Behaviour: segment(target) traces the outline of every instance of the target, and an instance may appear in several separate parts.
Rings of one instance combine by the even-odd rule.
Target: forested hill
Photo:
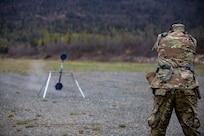
[[[106,33],[111,29],[120,30],[124,29],[131,32],[138,29],[143,31],[150,26],[153,28],[153,34],[163,31],[169,28],[170,25],[175,22],[183,22],[189,29],[204,28],[204,4],[203,0],[129,0],[0,0],[0,44],[17,43],[23,43],[32,41],[41,38],[45,29],[52,33],[66,34],[71,32],[75,32],[79,33],[84,32],[101,34]]]
[[[33,25],[37,27],[43,27],[47,25],[56,26],[53,28],[62,27],[73,26],[74,29],[77,29],[74,27],[89,27],[93,25],[99,26],[103,27],[111,25],[115,25],[119,27],[131,27],[129,26],[143,27],[149,24],[164,26],[168,26],[174,22],[183,22],[190,27],[195,27],[199,25],[203,25],[204,21],[204,2],[201,0],[174,0],[168,1],[162,0],[1,0],[0,16],[1,22],[1,27],[23,27],[28,25]]]

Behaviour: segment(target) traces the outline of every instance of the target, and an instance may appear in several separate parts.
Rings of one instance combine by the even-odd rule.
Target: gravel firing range
[[[70,71],[66,71],[62,75],[60,83],[64,84],[62,90],[56,90],[55,86],[59,79],[60,72],[52,73],[47,90],[46,96],[44,99],[43,96],[44,88],[49,72],[40,72],[40,71],[35,74],[18,74],[10,73],[6,74],[0,73],[0,136],[81,136],[146,136],[150,134],[150,129],[147,123],[147,119],[151,112],[153,103],[152,98],[152,93],[145,78],[145,73],[121,72],[105,72],[101,71],[83,72],[75,72],[75,78],[83,92],[85,97],[83,97],[77,85],[74,81]],[[198,101],[199,115],[201,122],[200,132],[204,135],[204,92],[204,76],[198,76],[202,98]],[[167,136],[183,136],[183,133],[174,112],[167,130]]]

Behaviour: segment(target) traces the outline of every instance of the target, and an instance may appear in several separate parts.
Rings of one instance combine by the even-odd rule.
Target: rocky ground
[[[148,136],[150,132],[147,122],[147,119],[151,111],[153,102],[152,99],[152,94],[148,87],[148,84],[145,78],[145,73],[106,72],[97,71],[95,72],[87,72],[75,73],[76,78],[86,98],[83,98],[75,83],[73,81],[70,72],[64,73],[62,77],[63,89],[60,91],[56,91],[54,87],[58,81],[59,75],[58,73],[52,73],[52,75],[45,98],[43,96],[48,73],[28,74],[0,74],[0,136]],[[203,99],[198,101],[199,111],[199,115],[201,122],[200,130],[204,136],[204,93],[202,92],[204,89],[204,77],[199,76],[198,79],[200,83],[200,88]],[[167,136],[183,136],[182,131],[174,112],[167,131]]]

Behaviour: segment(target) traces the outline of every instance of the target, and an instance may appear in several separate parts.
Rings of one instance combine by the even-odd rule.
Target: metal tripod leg
[[[77,86],[83,98],[85,98],[85,96],[80,86],[79,85],[79,84],[75,77],[73,72],[71,72],[71,77],[72,75],[73,80]]]
[[[44,91],[43,98],[45,98],[47,91],[50,80],[52,73],[50,70],[49,74],[46,84],[45,90]]]

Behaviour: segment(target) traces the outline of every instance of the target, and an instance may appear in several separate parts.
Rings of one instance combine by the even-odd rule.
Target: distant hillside
[[[182,22],[194,33],[193,29],[204,27],[204,4],[203,0],[173,0],[169,1],[161,0],[0,0],[0,46],[5,45],[21,43],[33,42],[34,40],[42,38],[44,31],[47,29],[50,34],[56,33],[61,34],[67,34],[76,32],[81,33],[85,32],[90,33],[104,34],[113,30],[126,30],[132,33],[136,30],[147,31],[148,27],[153,27],[153,35],[168,29],[171,24],[175,22]],[[203,41],[202,36],[198,35],[200,32],[195,31],[199,38],[201,37],[200,41]]]
[[[173,22],[183,22],[190,27],[195,27],[204,23],[204,2],[201,0],[173,0],[169,1],[159,0],[48,0],[50,1],[42,0],[12,0],[1,0],[0,19],[1,27],[7,25],[11,27],[13,26],[20,27],[32,25],[44,27],[44,26],[49,25],[57,27],[55,24],[59,24],[63,26],[60,27],[66,27],[70,25],[75,26],[80,26],[87,27],[91,25],[103,25],[101,26],[114,25],[124,27],[124,26],[129,27],[131,26],[140,27],[144,26],[150,23],[152,24],[169,26]]]

